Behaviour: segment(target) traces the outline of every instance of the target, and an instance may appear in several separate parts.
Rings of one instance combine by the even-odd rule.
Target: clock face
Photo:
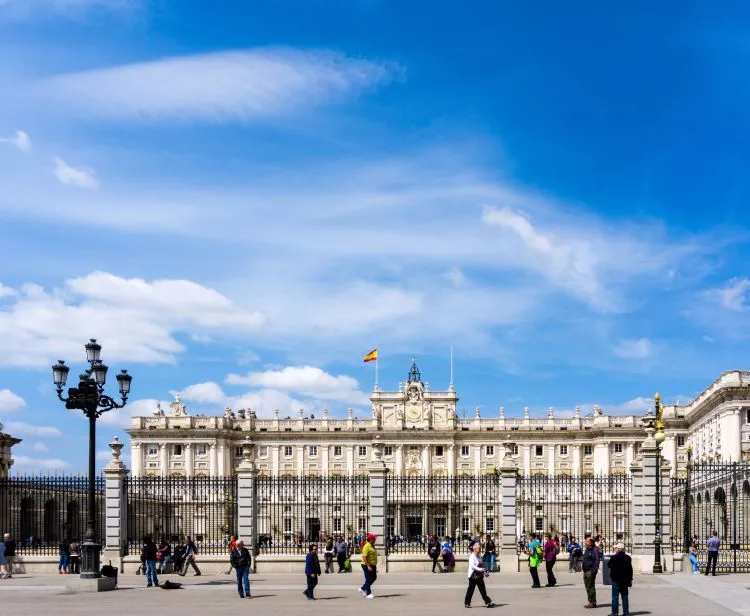
[[[421,417],[421,411],[418,407],[414,406],[408,406],[406,410],[406,416],[409,421],[418,421]]]

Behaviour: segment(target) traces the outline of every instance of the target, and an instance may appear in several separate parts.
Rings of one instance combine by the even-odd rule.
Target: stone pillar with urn
[[[383,451],[384,447],[380,435],[376,435],[372,443],[373,456],[368,469],[370,482],[370,509],[369,532],[377,536],[376,547],[380,550],[384,549],[387,539],[385,535],[387,530],[387,507],[388,503],[387,492],[387,477],[388,469],[383,460]],[[384,559],[386,573],[388,570],[387,555]]]
[[[500,469],[500,480],[501,538],[498,557],[498,567],[501,572],[519,572],[519,561],[516,549],[516,506],[518,475],[518,468],[513,458],[513,443],[508,440],[505,444],[505,454]]]
[[[105,485],[105,517],[103,561],[123,572],[123,559],[127,551],[127,516],[128,506],[127,483],[128,469],[120,458],[123,445],[116,436],[108,445],[112,451],[112,457],[103,470]]]
[[[242,539],[253,555],[252,568],[253,572],[257,571],[257,519],[258,515],[257,498],[257,480],[258,472],[254,460],[254,445],[247,436],[242,444],[242,460],[237,467],[237,536]]]

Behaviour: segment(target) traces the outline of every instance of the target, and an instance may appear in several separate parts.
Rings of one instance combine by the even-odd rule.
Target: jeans
[[[307,585],[306,594],[310,599],[314,598],[314,589],[318,583],[318,576],[316,575],[307,574]]]
[[[718,558],[718,551],[709,551],[707,561],[706,567],[706,571],[705,575],[708,576],[709,574],[709,569],[711,569],[713,562],[713,570],[712,572],[714,576],[716,572],[716,566]]]
[[[495,569],[495,561],[496,555],[493,553],[489,554],[484,554],[484,563],[486,571],[493,572]]]
[[[465,605],[471,605],[471,603],[475,587],[479,589],[480,594],[485,604],[488,605],[492,603],[486,592],[485,583],[483,578],[476,579],[470,576],[468,586],[464,602]]]
[[[693,570],[693,572],[698,572],[699,570],[699,565],[698,560],[696,556],[692,554],[689,554],[689,558],[691,562]]]
[[[372,584],[376,581],[377,577],[377,566],[372,566],[371,572],[368,568],[368,566],[363,564],[362,568],[364,575],[365,580],[363,586],[362,584],[361,590],[365,592],[366,595],[372,594],[371,589]]]
[[[596,591],[595,586],[596,576],[596,572],[592,571],[584,571],[583,573],[584,585],[587,593],[588,603],[596,606]]]
[[[158,573],[166,573],[168,572],[169,564],[171,561],[171,556],[169,555],[165,555],[159,566]]]
[[[236,573],[237,587],[240,596],[250,596],[249,569],[249,567],[241,567],[235,569]]]
[[[68,569],[69,563],[69,555],[65,553],[60,553],[59,558],[58,571],[65,573]]]
[[[619,607],[619,596],[622,596],[623,615],[626,616],[629,614],[629,607],[628,586],[620,586],[613,581],[611,583],[612,592],[611,605],[611,612],[612,616],[617,616]]]
[[[158,582],[156,570],[156,560],[145,560],[145,573],[147,584],[150,585],[158,586]]]

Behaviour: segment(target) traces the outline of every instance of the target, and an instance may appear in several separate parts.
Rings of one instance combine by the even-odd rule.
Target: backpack
[[[159,586],[163,589],[179,589],[183,588],[181,583],[172,582],[168,580],[165,581]]]

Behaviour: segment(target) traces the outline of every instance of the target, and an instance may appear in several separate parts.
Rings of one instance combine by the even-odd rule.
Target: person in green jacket
[[[359,591],[368,599],[374,599],[371,588],[377,578],[377,551],[374,546],[377,537],[373,534],[367,534],[366,541],[362,547],[361,564],[364,575],[364,583]]]

